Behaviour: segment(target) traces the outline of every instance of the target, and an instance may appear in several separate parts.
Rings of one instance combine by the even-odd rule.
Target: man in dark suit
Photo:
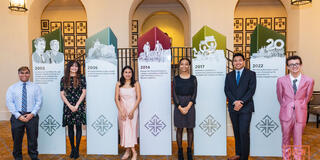
[[[232,123],[234,132],[235,142],[236,155],[228,159],[231,160],[248,160],[249,155],[250,143],[250,138],[249,133],[251,118],[254,111],[254,107],[253,96],[255,92],[256,86],[256,73],[248,69],[244,68],[245,64],[245,60],[243,54],[234,54],[233,59],[233,64],[234,70],[226,75],[225,83],[225,87],[224,91],[228,100],[228,109]]]

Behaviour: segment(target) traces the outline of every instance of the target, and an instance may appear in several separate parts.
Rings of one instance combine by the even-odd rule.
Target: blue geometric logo
[[[265,117],[256,124],[256,127],[267,139],[279,126],[274,120],[273,121],[269,115],[266,115]]]
[[[146,127],[146,130],[147,128],[150,132],[151,133],[155,136],[157,136],[166,126],[166,124],[155,114],[150,120],[146,122],[144,126]]]
[[[50,136],[52,136],[55,131],[61,126],[53,117],[54,116],[48,115],[45,120],[41,122],[40,127]]]
[[[212,115],[208,115],[201,123],[199,126],[210,138],[214,133],[216,133],[221,126],[221,125],[217,120],[216,121]]]
[[[102,115],[101,114],[97,120],[93,122],[92,127],[102,136],[104,136],[112,127],[113,126],[111,122],[107,120],[107,118]]]

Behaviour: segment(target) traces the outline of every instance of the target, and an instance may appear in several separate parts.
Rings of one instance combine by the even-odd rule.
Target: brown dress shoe
[[[240,158],[240,156],[236,155],[230,158],[227,159],[229,160],[239,160]]]

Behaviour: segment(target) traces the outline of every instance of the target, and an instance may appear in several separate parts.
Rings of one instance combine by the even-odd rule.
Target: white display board
[[[196,58],[193,58],[193,73],[197,78],[198,83],[197,98],[195,106],[196,110],[196,123],[194,141],[194,155],[227,155],[226,146],[226,98],[224,94],[224,87],[226,72],[226,60],[224,54],[224,50],[217,50],[207,55],[198,53],[200,54],[195,55]]]
[[[118,111],[115,102],[114,98],[115,92],[115,88],[117,81],[117,61],[115,49],[115,46],[109,45],[104,44],[97,39],[92,46],[87,46],[89,47],[86,59],[86,66],[85,64],[87,87],[87,94],[86,98],[87,108],[87,154],[101,154],[118,155],[118,121],[117,123]]]
[[[148,46],[146,44],[144,48],[146,51],[141,53],[138,60],[139,74],[139,79],[141,86],[141,94],[142,100],[139,107],[140,125],[140,155],[172,155],[171,126],[171,53],[170,49],[161,49],[153,51],[147,50]]]
[[[250,143],[250,156],[261,156],[282,157],[282,151],[281,147],[282,137],[281,127],[279,119],[280,104],[278,102],[276,92],[276,84],[278,78],[285,75],[285,67],[286,63],[285,60],[284,51],[280,52],[275,50],[266,50],[265,48],[261,48],[257,53],[253,53],[250,60],[250,65],[252,71],[256,72],[257,84],[256,91],[254,97],[255,112],[253,112],[250,129],[250,134],[251,138]]]

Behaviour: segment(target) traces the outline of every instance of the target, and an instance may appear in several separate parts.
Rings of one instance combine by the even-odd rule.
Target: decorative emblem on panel
[[[194,53],[198,55],[208,55],[214,53],[216,50],[217,44],[216,40],[214,36],[207,36],[206,35],[205,40],[200,41],[199,46],[199,50],[198,52],[196,48],[193,48]]]
[[[221,126],[221,125],[217,120],[216,121],[212,115],[208,115],[200,124],[199,126],[202,130],[203,131],[210,137],[215,133],[218,131]]]
[[[203,60],[212,59],[218,61],[219,61],[222,59],[224,59],[224,51],[222,50],[217,50],[217,46],[218,46],[217,42],[214,36],[213,35],[211,36],[205,36],[204,40],[202,40],[199,42],[199,46],[198,49],[199,49],[198,51],[196,47],[193,48],[193,51],[195,60]]]
[[[107,120],[107,118],[102,115],[101,114],[97,120],[93,122],[92,127],[102,136],[104,136],[112,127],[113,126],[111,122]]]
[[[265,117],[256,124],[256,127],[267,139],[279,126],[274,120],[273,121],[269,115],[266,115]]]
[[[170,49],[164,49],[161,43],[157,40],[155,44],[154,50],[149,49],[151,48],[151,47],[149,42],[146,42],[143,47],[143,53],[142,51],[139,55],[139,59],[140,61],[151,62],[164,62],[170,59],[171,55],[170,53]]]
[[[41,122],[40,127],[50,136],[52,136],[57,129],[61,126],[54,118],[53,116],[49,115]]]
[[[277,57],[284,57],[285,52],[284,48],[285,44],[283,40],[281,39],[277,39],[275,40],[271,38],[266,40],[267,45],[260,48],[257,53],[253,53],[252,56],[252,58],[262,57],[266,58]]]
[[[166,126],[166,124],[155,114],[150,120],[146,122],[144,126],[146,127],[146,130],[147,128],[150,132],[151,133],[155,136],[157,136]]]

